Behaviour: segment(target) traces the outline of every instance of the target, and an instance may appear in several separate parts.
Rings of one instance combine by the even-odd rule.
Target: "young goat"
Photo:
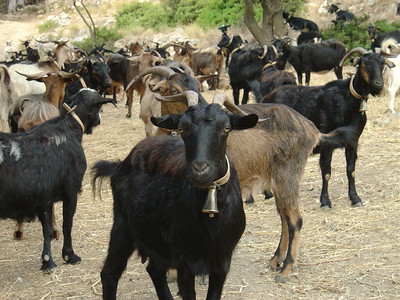
[[[245,228],[245,218],[237,174],[230,160],[225,154],[227,138],[230,131],[246,129],[256,125],[258,118],[255,114],[243,116],[229,115],[221,109],[221,105],[211,104],[205,107],[201,105],[190,106],[185,113],[157,118],[153,117],[152,121],[155,125],[179,132],[182,138],[168,136],[148,138],[136,145],[125,160],[121,162],[112,162],[100,161],[94,165],[94,186],[97,178],[110,177],[114,200],[114,218],[107,258],[101,273],[103,288],[103,299],[116,299],[116,292],[119,279],[127,264],[128,259],[136,249],[144,262],[150,259],[146,269],[152,280],[159,299],[173,299],[167,284],[166,275],[169,268],[177,268],[179,295],[184,299],[195,299],[194,279],[196,275],[209,274],[209,287],[206,299],[220,299],[224,283],[230,267],[232,253]]]
[[[0,133],[0,218],[9,218],[19,221],[31,221],[38,217],[42,224],[44,240],[42,255],[42,270],[52,272],[56,266],[51,253],[51,240],[55,236],[51,222],[51,214],[53,202],[63,201],[63,231],[64,243],[62,251],[62,257],[66,263],[75,264],[82,260],[73,251],[71,235],[74,215],[77,203],[77,195],[81,191],[82,181],[86,168],[86,158],[81,144],[83,133],[91,134],[94,127],[100,123],[99,112],[103,104],[111,100],[102,98],[97,92],[89,89],[83,89],[70,99],[75,109],[68,112],[62,108],[60,116],[47,121],[35,128],[25,133]]]

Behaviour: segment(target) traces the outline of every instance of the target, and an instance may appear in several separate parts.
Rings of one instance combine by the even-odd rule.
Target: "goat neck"
[[[361,101],[359,110],[361,113],[365,113],[368,109],[367,105],[367,101],[369,96],[369,91],[363,91],[366,90],[362,88],[362,84],[360,84],[360,80],[363,80],[361,75],[357,74],[356,75],[352,75],[350,79],[349,88],[351,95],[355,98]],[[355,89],[362,90],[360,93],[356,91],[357,90]],[[362,93],[366,95],[359,94]],[[357,81],[356,77],[357,78],[359,79]]]
[[[67,110],[67,115],[69,114],[77,121],[80,126],[82,130],[82,134],[84,134],[85,130],[85,127],[82,121],[81,120],[74,111],[76,108],[76,106],[72,108],[71,108],[67,105],[69,104],[63,103],[63,107]]]
[[[218,213],[217,200],[217,189],[220,190],[222,185],[226,184],[229,180],[230,176],[230,163],[228,158],[225,154],[225,157],[227,165],[227,169],[225,175],[220,178],[212,183],[208,188],[208,192],[207,199],[203,207],[202,212],[207,213],[208,213],[210,218],[214,217],[215,214]]]

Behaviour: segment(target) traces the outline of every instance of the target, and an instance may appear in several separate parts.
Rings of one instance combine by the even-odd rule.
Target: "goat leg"
[[[351,205],[354,207],[359,207],[363,206],[362,202],[356,191],[355,182],[355,165],[357,157],[357,152],[354,148],[349,146],[350,147],[345,147],[345,152],[347,165],[346,168],[348,180],[348,194],[351,201]]]
[[[321,172],[322,178],[322,186],[320,198],[320,207],[323,208],[331,208],[332,206],[331,202],[329,198],[328,189],[328,185],[331,175],[331,165],[333,150],[331,149],[325,149],[321,148],[320,159],[319,161],[320,165]]]
[[[186,266],[178,266],[177,270],[178,280],[178,286],[179,290],[178,294],[185,300],[194,300],[196,299],[195,286],[195,276],[193,273],[189,272],[189,268]]]
[[[63,201],[63,228],[64,242],[62,252],[62,256],[65,262],[71,264],[77,264],[81,262],[81,258],[74,253],[72,245],[72,235],[71,237],[73,222],[73,218],[76,208],[77,199],[77,195],[75,195]]]
[[[219,271],[221,272],[211,272],[209,278],[209,286],[207,294],[207,300],[217,300],[221,299],[222,292],[224,283],[226,279],[227,273],[228,272],[223,271]],[[230,264],[228,261],[228,265]]]
[[[173,300],[173,299],[172,295],[168,286],[167,279],[166,277],[167,271],[165,268],[161,268],[157,266],[151,259],[146,269],[152,281],[157,293],[158,298],[162,300]],[[179,272],[178,274],[178,285],[179,283]],[[184,296],[183,299],[187,299]],[[193,284],[193,288],[194,290],[194,286]],[[193,281],[194,283],[194,278]]]
[[[41,254],[42,261],[42,265],[41,270],[51,273],[53,272],[55,267],[57,266],[53,260],[51,253],[51,241],[53,237],[54,233],[54,232],[51,225],[51,208],[47,208],[47,209],[38,215],[40,221],[41,221],[44,240],[42,255]]]
[[[275,279],[276,282],[287,282],[290,271],[297,269],[297,260],[299,248],[300,231],[302,226],[302,220],[299,209],[293,210],[290,214],[285,216],[288,230],[288,237],[289,237],[286,257],[281,272]]]

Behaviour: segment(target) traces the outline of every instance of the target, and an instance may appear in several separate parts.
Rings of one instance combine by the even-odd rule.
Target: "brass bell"
[[[366,100],[362,100],[361,102],[359,111],[362,112],[366,112],[368,109],[367,102]]]
[[[215,186],[214,185],[209,188],[209,189],[206,201],[205,202],[203,207],[202,212],[207,213],[208,213],[210,218],[214,217],[215,214],[218,213],[217,200],[217,191]]]

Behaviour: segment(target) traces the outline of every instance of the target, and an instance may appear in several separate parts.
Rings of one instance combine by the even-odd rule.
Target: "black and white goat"
[[[362,202],[356,191],[355,184],[355,165],[357,157],[358,140],[362,133],[367,120],[366,113],[366,104],[369,94],[373,95],[377,95],[383,90],[383,79],[382,74],[385,63],[393,68],[393,63],[383,58],[379,53],[371,53],[364,49],[359,47],[348,52],[339,64],[341,66],[346,58],[355,53],[362,55],[357,62],[357,71],[355,75],[348,79],[331,81],[324,86],[313,87],[295,86],[283,86],[276,89],[265,97],[262,102],[269,103],[278,103],[287,105],[293,108],[312,121],[320,131],[326,133],[342,126],[350,126],[354,128],[356,132],[354,145],[345,145],[345,152],[347,164],[348,189],[348,193],[352,206],[362,206]],[[320,156],[320,165],[322,176],[322,189],[320,197],[320,203],[321,207],[330,207],[332,206],[328,193],[328,183],[331,176],[331,163],[333,151],[332,147],[323,145],[319,148]]]
[[[118,162],[99,161],[93,167],[94,172],[93,185],[98,178],[111,177],[111,183],[114,199],[114,222],[112,227],[108,253],[101,275],[103,287],[103,299],[116,299],[117,285],[132,253],[137,250],[143,261],[150,260],[146,268],[152,280],[159,299],[173,299],[167,284],[166,275],[169,268],[177,269],[179,294],[184,299],[195,299],[194,276],[209,274],[209,287],[206,299],[220,299],[224,283],[229,270],[233,251],[245,228],[245,217],[237,173],[225,153],[228,135],[231,130],[246,129],[256,125],[258,117],[254,114],[244,116],[228,115],[217,103],[206,106],[198,105],[189,107],[185,113],[151,118],[154,124],[180,133],[181,137],[164,136],[147,138],[135,146],[125,160]]]
[[[88,89],[83,89],[71,98],[70,105],[75,107],[69,113],[63,108],[60,116],[47,121],[27,132],[21,133],[0,133],[0,218],[9,218],[19,221],[31,221],[38,217],[42,224],[44,240],[41,269],[50,272],[56,267],[51,251],[51,241],[54,235],[52,224],[52,207],[54,202],[63,201],[63,232],[64,242],[62,252],[62,257],[66,263],[75,264],[82,260],[73,250],[71,233],[77,202],[77,195],[81,192],[82,181],[86,168],[86,158],[81,144],[83,133],[90,134],[95,126],[100,123],[99,111],[102,105],[111,100],[103,98],[95,91]]]

